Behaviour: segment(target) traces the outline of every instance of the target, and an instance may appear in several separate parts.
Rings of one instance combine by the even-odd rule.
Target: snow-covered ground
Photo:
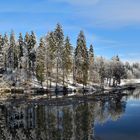
[[[134,83],[138,84],[136,83],[140,83],[140,79],[125,79],[123,80],[122,80],[120,85],[121,85],[134,84]]]
[[[26,77],[24,73],[26,72],[22,72],[23,78],[22,76],[22,80],[19,80],[20,84],[15,85],[19,88],[20,87],[28,89],[28,87],[31,88],[42,88],[40,84],[34,75],[33,77],[32,75],[32,79],[27,83],[26,82],[27,87],[24,87],[24,84],[23,84],[25,80],[23,79],[27,79],[24,77]],[[65,81],[65,85],[66,85],[69,91],[81,91],[82,88],[83,90],[83,85],[78,83],[77,82],[74,86],[73,83],[73,75],[71,75],[67,78],[69,79]],[[12,80],[11,76],[12,77],[10,73],[9,76],[3,75],[2,79],[1,77],[0,80],[0,88],[11,88],[10,84],[11,85],[12,85],[11,82],[12,84],[11,78]],[[140,83],[140,79],[123,79],[125,80],[121,80],[121,82],[120,86],[126,85],[129,84]],[[88,91],[92,91],[100,89],[100,84],[98,83],[93,83],[95,84],[89,83],[86,87],[86,88]],[[54,79],[53,78],[51,84],[52,86],[53,87],[48,89],[52,92],[56,91],[55,90],[55,88],[56,84]],[[62,91],[63,89],[62,81],[61,80],[58,84],[58,89],[59,87],[58,91]],[[45,90],[47,87],[47,81],[46,81],[42,83]],[[106,83],[105,85],[105,89],[111,89],[111,87],[106,86]]]

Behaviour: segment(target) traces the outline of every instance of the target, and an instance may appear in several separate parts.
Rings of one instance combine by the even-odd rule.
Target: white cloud
[[[136,62],[140,62],[140,53],[127,53],[119,55],[121,56],[121,60],[124,62],[128,61],[128,62],[132,63]]]
[[[65,2],[72,5],[83,6],[89,6],[90,4],[90,6],[93,5],[94,5],[100,1],[101,0],[54,0],[52,1],[61,2]]]
[[[140,7],[139,9],[140,5],[140,2],[136,2],[128,0],[129,1],[123,0],[125,1],[121,1],[118,3],[111,3],[107,5],[105,5],[102,7],[101,7],[100,11],[98,11],[96,18],[99,20],[104,22],[110,25],[112,24],[114,25],[118,24],[123,25],[127,25],[131,24],[140,23]]]
[[[124,26],[138,24],[140,24],[140,1],[136,0],[120,0],[114,1],[110,0],[106,1],[99,1],[91,4],[88,0],[86,1],[85,0],[82,5],[80,2],[80,0],[78,0],[75,2],[73,2],[74,0],[71,1],[71,3],[75,4],[76,8],[76,12],[75,13],[79,15],[79,17],[83,18],[88,21],[87,24],[91,25],[89,26],[97,25],[95,26],[105,27],[109,27]],[[65,1],[67,0],[62,0]],[[79,6],[78,4],[79,1]],[[87,5],[86,3],[87,2]],[[98,4],[95,4],[96,3]],[[85,2],[85,4],[84,3]]]
[[[93,27],[110,27],[108,28],[115,27],[120,27],[124,26],[140,24],[140,1],[138,0],[88,0],[51,0],[45,1],[47,0],[43,0],[41,1],[37,1],[30,5],[26,2],[19,3],[13,4],[15,3],[10,3],[10,5],[7,5],[7,3],[3,4],[0,5],[0,12],[19,12],[40,13],[61,13],[62,15],[66,15],[66,13],[69,18],[74,17],[78,20],[83,19],[81,20],[85,22],[85,26]],[[23,6],[27,8],[23,9]]]

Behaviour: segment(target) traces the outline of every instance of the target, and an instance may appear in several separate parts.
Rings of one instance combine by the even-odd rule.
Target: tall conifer
[[[36,76],[38,80],[38,82],[39,80],[42,87],[43,85],[42,84],[45,79],[45,45],[43,40],[41,37],[40,41],[39,48],[38,46],[37,52],[36,67]]]
[[[60,67],[62,67],[62,53],[64,40],[64,36],[62,28],[60,24],[57,24],[56,28],[54,32],[55,40],[55,48],[56,46],[55,50],[56,62],[56,89],[57,91],[58,81],[60,79],[58,79],[60,75],[59,70]]]
[[[83,31],[80,31],[77,41],[77,45],[75,51],[75,65],[76,77],[76,81],[82,83],[84,87],[87,83],[88,77],[88,65],[89,67],[88,60],[88,52],[86,46],[86,42],[85,37]]]

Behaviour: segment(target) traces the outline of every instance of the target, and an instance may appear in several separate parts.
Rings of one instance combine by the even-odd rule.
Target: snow
[[[121,85],[134,84],[134,83],[138,84],[136,83],[140,83],[140,79],[125,79],[123,80],[122,80],[120,85]]]

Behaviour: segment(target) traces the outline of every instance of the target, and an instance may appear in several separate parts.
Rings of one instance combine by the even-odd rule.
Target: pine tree
[[[7,34],[4,34],[3,41],[3,45],[6,47],[8,47],[9,43],[9,40]],[[8,46],[5,46],[6,45]]]
[[[47,89],[49,84],[49,82],[48,84],[49,80],[49,64],[50,60],[49,53],[49,32],[45,38],[45,71],[47,83]]]
[[[88,57],[88,52],[86,46],[83,51],[83,63],[82,67],[83,75],[83,86],[86,86],[87,85],[88,77],[88,75],[89,64],[88,59],[89,61]]]
[[[22,35],[22,33],[20,33],[19,36],[18,42],[19,44],[18,53],[19,67],[22,68],[21,64],[22,66],[21,62],[21,58],[23,57],[23,51],[24,43]]]
[[[30,78],[32,75],[33,74],[34,74],[35,65],[36,57],[35,47],[36,43],[36,38],[34,33],[32,30],[31,35],[27,34],[29,33],[26,33],[24,41],[27,52],[26,54],[27,60],[27,73],[29,80]]]
[[[69,37],[66,37],[64,46],[63,51],[62,59],[63,67],[63,85],[64,87],[65,76],[67,78],[70,73],[72,70],[72,45],[70,43]]]
[[[62,28],[60,24],[57,24],[56,28],[54,32],[55,42],[55,48],[56,46],[55,50],[56,62],[56,89],[57,91],[58,82],[58,78],[60,73],[59,72],[59,67],[62,66],[62,53],[64,40],[64,36]]]
[[[94,54],[93,47],[94,46],[90,45],[89,52],[89,80],[93,82],[93,80],[94,74],[93,76],[94,72]]]
[[[35,59],[36,59],[35,54],[35,48],[34,50],[36,43],[36,37],[33,31],[32,31],[30,36],[28,49],[29,61],[29,68],[30,72],[32,70],[34,73]]]
[[[27,31],[24,39],[24,43],[27,50],[28,50],[29,43],[30,39],[30,35],[28,33]]]
[[[7,72],[8,62],[8,52],[7,54],[9,47],[9,40],[7,34],[4,34],[3,40],[3,44],[4,56],[4,68]]]
[[[4,44],[2,35],[0,35],[0,52],[2,50],[3,44]]]
[[[36,37],[34,32],[32,30],[31,32],[31,36],[30,34],[29,39],[28,52],[30,53],[35,46],[36,44]]]
[[[4,59],[3,46],[4,42],[3,44],[3,38],[1,34],[0,36],[0,69],[3,70],[4,68]]]
[[[77,82],[81,82],[82,80],[82,48],[79,42],[80,42],[80,36],[79,34],[77,41],[77,45],[75,51],[75,75],[76,75],[75,79]]]
[[[87,52],[85,37],[83,31],[80,31],[80,33],[77,40],[77,45],[75,51],[75,65],[76,77],[76,81],[81,83],[83,84],[83,88],[87,83],[88,77],[88,64],[89,66],[88,61],[88,50]]]
[[[24,41],[23,42],[22,32],[21,34],[20,32],[18,41],[19,43],[19,58],[23,57],[23,53]]]
[[[99,63],[99,70],[100,80],[101,88],[105,87],[104,86],[104,82],[105,74],[105,67],[103,58],[101,56]]]
[[[38,46],[37,52],[36,67],[36,76],[38,80],[38,82],[39,80],[42,87],[43,85],[42,84],[45,79],[45,45],[43,40],[41,37],[40,41],[39,48]]]
[[[24,59],[25,63],[24,61],[24,67],[26,74],[26,79],[27,81],[30,77],[29,68],[29,53],[28,48],[29,46],[30,36],[28,32],[26,32],[24,39],[24,57],[25,61]]]
[[[8,52],[8,58],[9,62],[8,60],[9,66],[9,68],[12,70],[18,67],[18,62],[17,49],[15,41],[15,36],[13,31],[10,36],[10,46]]]
[[[46,43],[47,41],[46,45],[47,43],[46,48],[47,46],[46,51],[46,60],[47,58],[46,63],[47,73],[47,77],[49,77],[50,83],[50,88],[51,86],[51,81],[53,74],[53,69],[55,64],[56,54],[56,43],[55,39],[54,32],[50,32],[50,34],[49,32],[46,38]]]

